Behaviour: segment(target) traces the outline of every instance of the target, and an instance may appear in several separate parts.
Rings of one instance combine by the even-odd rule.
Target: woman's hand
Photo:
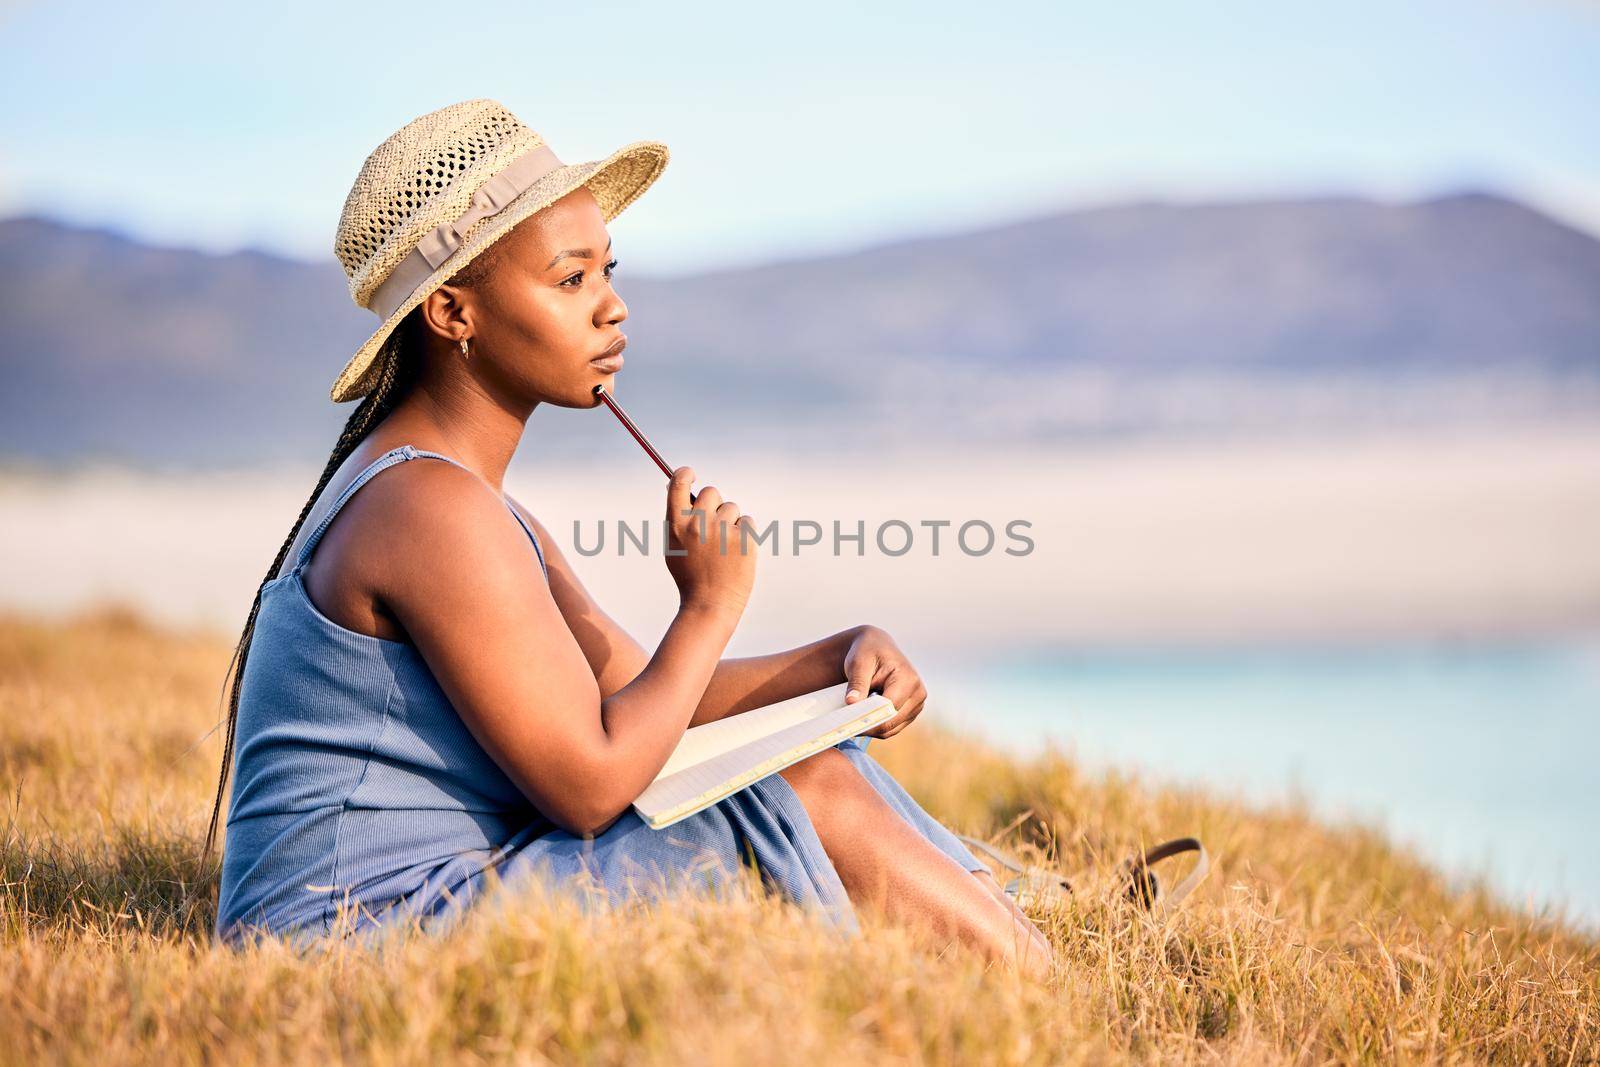
[[[897,711],[895,716],[863,734],[875,738],[889,738],[900,731],[920,714],[928,693],[920,676],[887,632],[875,626],[867,625],[862,627],[844,657],[844,672],[849,685],[846,697],[847,704],[863,699],[871,692],[880,692],[894,704]]]
[[[691,500],[690,487],[695,477],[692,468],[686,466],[675,469],[667,491],[667,541],[666,566],[678,586],[683,606],[710,606],[738,617],[744,611],[753,585],[758,550],[746,535],[752,521],[731,501],[724,501],[716,486],[705,486]]]

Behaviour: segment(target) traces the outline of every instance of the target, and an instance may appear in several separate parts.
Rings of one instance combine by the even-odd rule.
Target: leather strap
[[[1195,889],[1208,873],[1210,864],[1209,855],[1196,837],[1185,837],[1167,841],[1148,850],[1141,856],[1128,861],[1128,871],[1133,879],[1133,892],[1145,899],[1141,901],[1154,910],[1165,913],[1177,907]],[[1171,890],[1163,894],[1159,882],[1149,868],[1151,864],[1189,851],[1198,852],[1196,865],[1190,873]]]
[[[1128,896],[1158,914],[1167,914],[1183,902],[1208,874],[1210,865],[1209,855],[1197,837],[1184,837],[1163,842],[1126,861],[1121,868],[1129,883]],[[1005,888],[1014,897],[1026,894],[1031,896],[1057,885],[1066,892],[1072,892],[1071,880],[1045,868],[1025,865],[982,840],[966,835],[957,834],[958,839],[993,859],[1003,867],[1017,874]],[[1160,881],[1150,869],[1151,864],[1191,851],[1199,853],[1194,869],[1170,891],[1163,893]]]

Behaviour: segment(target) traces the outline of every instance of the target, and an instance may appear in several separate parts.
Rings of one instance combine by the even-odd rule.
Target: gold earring
[[[464,358],[470,358],[469,343],[467,339],[463,338],[460,342],[460,347]]]

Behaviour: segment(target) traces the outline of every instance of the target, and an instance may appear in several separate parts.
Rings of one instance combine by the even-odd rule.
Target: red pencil
[[[627,415],[610,396],[603,383],[594,386],[593,392],[601,398],[626,428],[654,460],[670,480],[673,470],[638,429]]]

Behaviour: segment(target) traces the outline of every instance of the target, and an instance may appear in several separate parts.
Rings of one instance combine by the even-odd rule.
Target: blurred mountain
[[[1064,213],[981,230],[904,240],[850,253],[664,279],[616,275],[630,309],[628,361],[616,392],[642,426],[673,441],[796,448],[817,431],[948,448],[972,441],[1451,420],[1535,419],[1600,413],[1600,241],[1502,196],[1471,192],[1401,205],[1345,197],[1189,205],[1142,203]],[[331,405],[325,390],[377,320],[351,303],[337,263],[305,263],[249,250],[226,255],[144,245],[112,232],[23,216],[0,222],[0,456],[50,463],[99,458],[164,466],[323,458],[354,405]],[[585,411],[537,413],[529,437],[545,455],[631,447],[606,420]]]

